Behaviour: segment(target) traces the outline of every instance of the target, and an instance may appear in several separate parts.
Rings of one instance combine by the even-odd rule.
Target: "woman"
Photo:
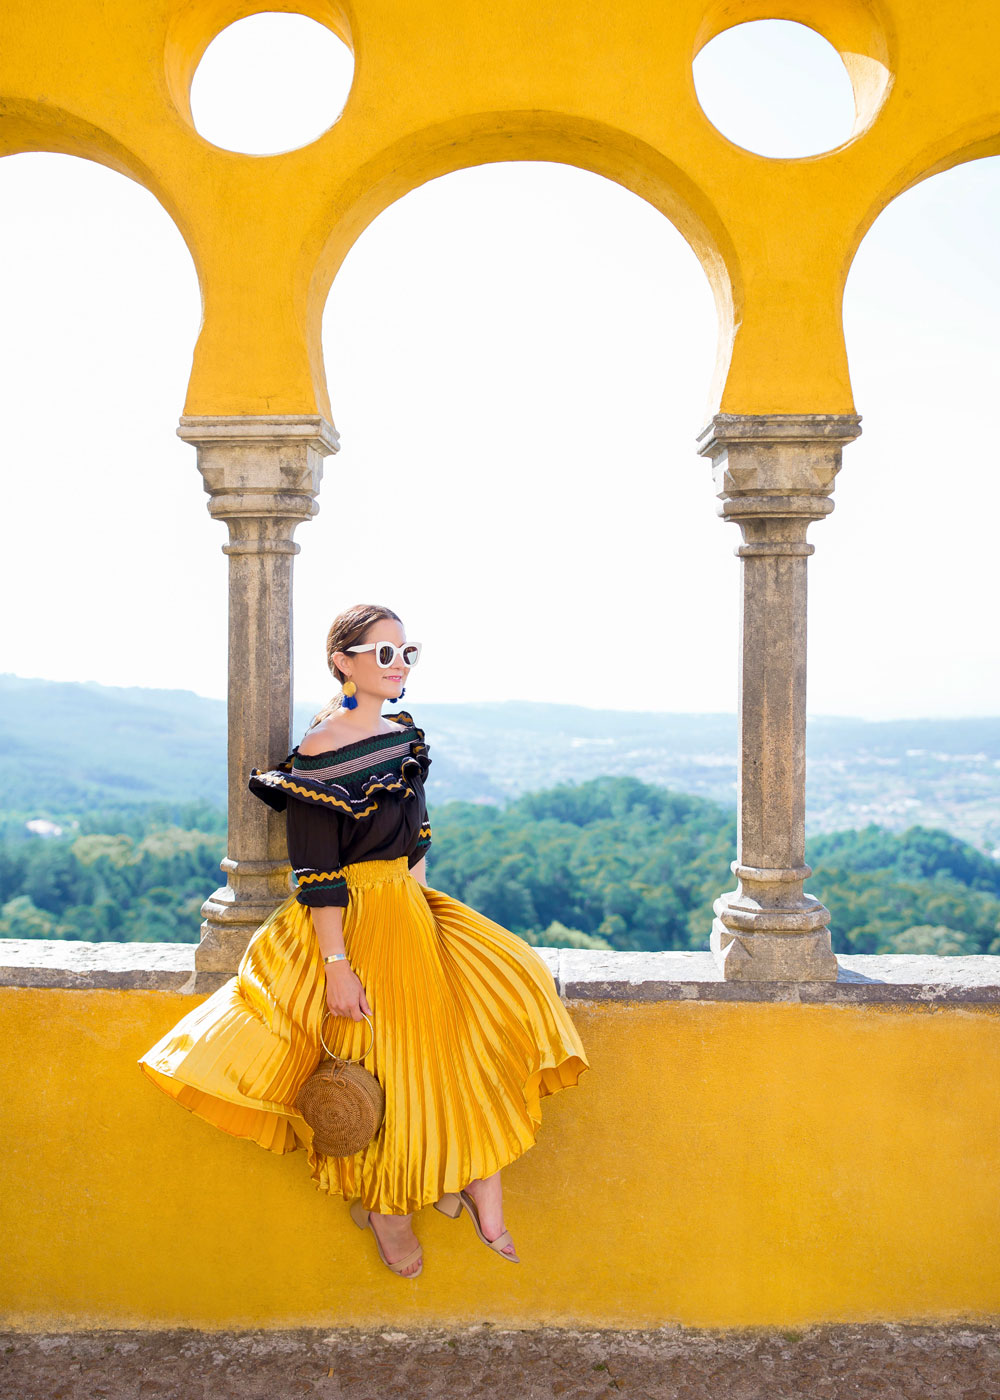
[[[590,1063],[543,959],[529,944],[463,903],[426,885],[425,854],[432,841],[423,784],[430,765],[424,734],[406,711],[383,717],[382,703],[399,699],[421,648],[407,643],[401,620],[388,608],[359,604],[336,617],[327,639],[327,663],[344,688],[314,719],[302,741],[278,768],[250,773],[249,788],[273,808],[286,811],[288,853],[299,887],[253,935],[235,975],[173,1028],[137,1062],[149,1077],[182,1105],[235,1136],[246,1137],[277,1153],[305,1146],[316,1187],[351,1200],[351,1216],[360,1228],[371,1228],[381,1260],[398,1275],[414,1279],[422,1270],[422,1252],[412,1228],[412,1213],[430,1202],[452,1217],[466,1210],[480,1239],[506,1260],[520,1262],[503,1218],[500,1170],[532,1146],[541,1123],[540,1098],[575,1084]],[[363,1061],[386,1090],[385,1116],[372,1142],[351,1157],[328,1157],[315,1150],[309,1128],[293,1106],[297,1092],[322,1058],[320,1031],[332,1054]]]

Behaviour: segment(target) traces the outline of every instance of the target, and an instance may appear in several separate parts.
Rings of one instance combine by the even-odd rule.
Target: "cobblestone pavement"
[[[1000,1400],[1000,1327],[955,1324],[944,1328],[893,1325],[816,1327],[803,1331],[713,1332],[681,1328],[644,1331],[505,1330],[487,1325],[469,1329],[409,1331],[311,1330],[210,1333],[183,1331],[46,1334],[0,1333],[0,1400],[265,1400],[310,1396],[331,1400],[443,1397],[458,1400],[766,1400],[977,1400]]]

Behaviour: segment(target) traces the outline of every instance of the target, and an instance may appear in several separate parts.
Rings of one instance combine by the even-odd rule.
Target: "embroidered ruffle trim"
[[[410,753],[402,759],[398,770],[354,781],[324,782],[311,778],[302,770],[292,768],[297,749],[292,751],[283,763],[268,771],[252,770],[247,784],[251,792],[277,811],[284,810],[289,799],[316,803],[345,813],[358,820],[370,815],[379,807],[379,794],[386,792],[401,792],[404,798],[418,796],[412,782],[418,777],[425,779],[431,763],[423,730],[415,725],[409,712],[399,711],[392,719],[403,722],[401,727],[414,729],[418,737],[410,741]]]

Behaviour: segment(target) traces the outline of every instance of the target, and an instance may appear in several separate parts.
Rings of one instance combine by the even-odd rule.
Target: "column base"
[[[217,985],[220,973],[223,981],[234,974],[253,934],[290,892],[288,881],[289,866],[275,866],[274,874],[267,883],[278,888],[250,891],[237,889],[228,884],[217,890],[202,906],[204,921],[201,927],[201,940],[195,951],[196,990]]]
[[[726,981],[836,981],[838,977],[838,963],[832,949],[829,929],[800,932],[750,931],[732,932],[719,917],[713,921],[709,946]]]

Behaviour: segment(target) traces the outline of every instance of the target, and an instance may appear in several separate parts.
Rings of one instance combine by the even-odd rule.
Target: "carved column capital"
[[[861,434],[860,415],[736,415],[717,414],[698,438],[698,452],[711,460],[720,516],[740,525],[745,540],[733,552],[744,558],[762,555],[809,556],[815,549],[805,538],[808,524],[831,513],[835,505],[830,498],[841,463],[843,446]]]
[[[319,415],[271,415],[246,417],[183,416],[176,434],[197,448],[197,464],[210,498],[208,508],[213,518],[225,520],[230,526],[230,543],[223,547],[225,553],[298,553],[299,547],[291,538],[296,525],[318,513],[317,496],[322,478],[324,458],[339,449],[339,437],[334,427]]]

